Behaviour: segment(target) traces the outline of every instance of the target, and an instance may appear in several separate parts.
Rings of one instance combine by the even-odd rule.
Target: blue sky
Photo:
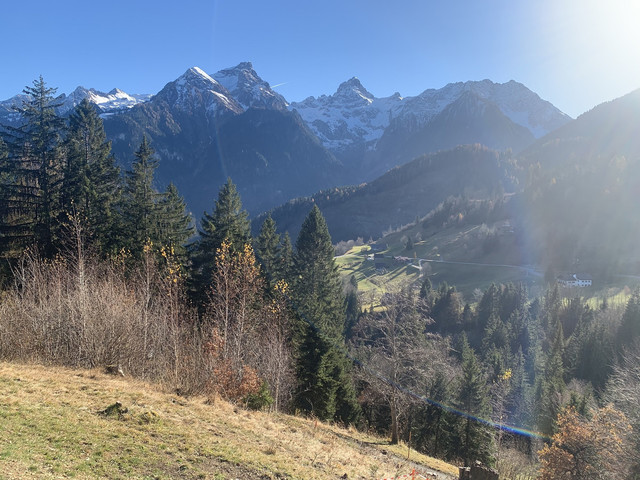
[[[405,96],[415,95],[428,88],[439,88],[450,82],[487,79],[497,82],[519,81],[573,117],[596,105],[640,88],[640,29],[634,24],[640,17],[640,7],[624,0],[535,0],[432,1],[424,0],[261,1],[227,0],[112,0],[105,2],[66,0],[53,1],[33,0],[27,3],[11,1],[1,4],[0,41],[4,49],[0,65],[0,100],[11,97],[40,75],[60,93],[68,93],[79,85],[106,91],[116,87],[131,93],[155,93],[191,66],[198,66],[211,73],[250,60],[258,73],[290,101],[334,92],[340,83],[355,75],[375,96],[388,96],[398,91]]]

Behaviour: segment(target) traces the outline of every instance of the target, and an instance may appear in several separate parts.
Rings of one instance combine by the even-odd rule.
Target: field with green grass
[[[424,477],[439,471],[438,478],[457,478],[457,467],[412,451],[407,461],[407,445],[390,446],[387,439],[364,434],[355,430],[282,414],[248,411],[219,399],[199,397],[184,398],[139,381],[107,375],[100,371],[72,370],[63,368],[0,363],[0,479],[44,478],[111,479],[333,479],[337,478],[370,479],[408,475],[414,470]]]
[[[358,282],[358,287],[363,296],[363,304],[368,307],[375,305],[382,294],[407,284],[415,284],[427,276],[435,288],[443,282],[455,286],[463,295],[466,301],[474,303],[478,290],[483,291],[492,284],[524,283],[532,296],[541,295],[545,289],[544,273],[538,267],[526,264],[527,256],[513,233],[494,233],[499,230],[497,225],[469,225],[461,227],[456,226],[438,229],[424,227],[419,223],[397,232],[390,233],[372,245],[356,246],[343,255],[335,258],[342,275],[348,277],[354,275]],[[565,291],[566,296],[581,296],[588,299],[592,307],[601,304],[604,297],[612,305],[625,304],[632,290],[640,285],[640,277],[613,275],[606,279],[595,278],[593,287]],[[374,253],[373,247],[378,249],[376,253],[384,254],[384,258],[370,258]],[[405,261],[397,262],[393,257],[404,257]],[[406,243],[411,238],[411,248],[407,250]]]

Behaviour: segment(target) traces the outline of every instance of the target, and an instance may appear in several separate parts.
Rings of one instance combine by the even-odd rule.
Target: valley
[[[418,456],[426,475],[455,475],[455,466],[481,461],[508,478],[553,478],[554,454],[579,427],[598,437],[585,465],[607,464],[607,471],[631,472],[640,462],[629,453],[640,443],[640,419],[626,389],[637,389],[637,340],[640,336],[639,248],[640,220],[636,214],[640,179],[640,145],[634,128],[640,121],[639,90],[596,107],[573,120],[518,82],[468,81],[425,90],[417,96],[376,98],[354,77],[340,84],[336,93],[290,103],[245,63],[210,74],[194,66],[151,96],[81,88],[60,97],[40,78],[21,95],[0,103],[0,286],[0,360],[4,361],[2,383],[31,407],[24,413],[15,402],[6,404],[4,415],[13,420],[29,415],[27,424],[12,423],[15,433],[27,427],[49,441],[49,451],[28,435],[19,439],[36,453],[26,455],[6,438],[1,454],[11,462],[10,478],[29,472],[47,477],[69,469],[79,476],[219,478],[376,478],[420,466],[400,459],[404,446],[442,460]],[[73,369],[82,394],[71,400],[62,395],[76,387],[47,384],[70,410],[28,396],[45,389],[37,380],[40,364]],[[146,385],[133,392],[96,373],[98,368],[123,372]],[[79,430],[66,431],[54,420],[51,432],[36,422],[39,411],[80,421]],[[96,425],[115,408],[114,450]],[[182,431],[178,411],[187,404],[196,415]],[[85,379],[105,381],[110,392],[87,386]],[[280,441],[280,434],[292,425],[293,439]],[[111,402],[111,394],[126,399],[127,407]],[[117,458],[117,473],[102,460]],[[193,437],[195,431],[211,431],[213,436]],[[579,454],[587,441],[576,438]],[[31,386],[21,390],[23,375]]]

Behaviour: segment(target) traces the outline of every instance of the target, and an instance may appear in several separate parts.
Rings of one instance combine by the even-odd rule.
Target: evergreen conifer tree
[[[417,447],[424,451],[429,451],[430,455],[440,458],[448,458],[457,457],[459,453],[454,447],[458,437],[458,433],[455,429],[458,420],[456,415],[441,407],[452,401],[452,384],[451,380],[444,371],[437,370],[426,392],[426,397],[434,401],[431,403],[425,403],[420,406],[415,416],[414,437]]]
[[[159,204],[161,195],[154,187],[154,174],[159,162],[152,157],[154,152],[149,143],[145,135],[138,149],[135,153],[136,158],[130,171],[126,172],[123,198],[121,207],[123,244],[128,247],[135,258],[141,257],[144,246],[149,241],[156,244],[160,243],[160,234],[159,230],[161,214]]]
[[[294,256],[293,295],[299,317],[294,339],[297,350],[297,386],[294,398],[295,406],[304,411],[310,411],[323,420],[339,420],[347,423],[355,421],[360,412],[350,374],[350,364],[343,353],[345,326],[345,308],[341,281],[334,260],[334,250],[326,223],[318,207],[315,206],[304,221],[296,243],[296,252]]]
[[[492,283],[484,293],[477,307],[477,313],[478,335],[481,336],[488,323],[490,318],[494,315],[498,316],[500,308],[500,294],[498,286]]]
[[[283,279],[292,284],[293,266],[293,250],[290,237],[288,232],[285,232],[284,236],[283,236],[279,253],[277,267],[278,277]]]
[[[51,257],[56,251],[55,243],[59,230],[59,217],[61,209],[61,194],[63,163],[60,146],[65,127],[63,119],[57,115],[55,110],[59,105],[55,103],[55,88],[49,88],[41,77],[23,90],[26,97],[22,105],[15,108],[23,123],[16,127],[5,127],[5,138],[9,147],[9,158],[3,165],[4,182],[0,208],[1,220],[4,230],[0,250],[7,252],[11,250],[18,254],[26,245],[35,245],[45,257]]]
[[[465,336],[463,336],[461,352],[462,360],[462,376],[458,396],[458,403],[461,410],[465,412],[466,416],[462,421],[460,436],[460,454],[464,461],[464,465],[469,466],[475,459],[489,465],[492,461],[491,450],[491,437],[488,428],[476,420],[476,418],[487,418],[489,411],[487,385],[479,362]]]
[[[565,372],[563,360],[564,348],[565,350],[562,324],[558,321],[556,325],[555,334],[552,347],[548,354],[545,366],[544,375],[536,399],[538,407],[538,428],[544,433],[550,435],[554,433],[556,429],[556,419],[563,406],[562,401],[562,394],[566,387],[564,380],[564,376]]]
[[[172,183],[170,183],[160,199],[159,206],[159,241],[162,246],[170,248],[174,254],[183,261],[186,259],[186,245],[189,239],[194,233],[195,229],[191,215],[186,210],[186,205],[176,186]]]
[[[512,389],[509,396],[508,403],[510,410],[510,414],[511,422],[516,425],[531,425],[532,399],[530,394],[531,386],[529,383],[525,368],[525,358],[521,347],[516,354],[514,361],[514,366],[512,370]]]
[[[64,213],[79,214],[84,220],[94,242],[103,252],[115,246],[114,230],[117,222],[116,206],[119,200],[120,190],[120,180],[119,171],[115,164],[115,160],[111,153],[111,145],[107,140],[102,121],[95,108],[88,100],[84,99],[75,109],[69,120],[69,131],[65,143],[67,159],[64,174],[63,205]]]
[[[278,265],[278,260],[280,252],[280,236],[276,231],[276,226],[275,222],[269,214],[262,224],[260,232],[255,242],[257,257],[262,267],[269,284],[273,284],[283,278],[279,278]]]
[[[212,274],[215,268],[215,259],[216,253],[224,241],[229,242],[231,253],[241,252],[246,244],[250,244],[250,226],[247,213],[242,207],[242,203],[234,182],[229,178],[220,190],[212,213],[205,212],[201,222],[201,227],[197,241],[191,245],[192,269],[192,279],[197,299],[200,303],[203,299],[203,292],[211,283]]]
[[[9,203],[11,199],[10,189],[11,183],[8,168],[8,154],[7,147],[0,135],[0,255],[5,254],[8,246],[5,242],[9,231],[9,225],[5,222],[9,222],[10,216]]]
[[[349,338],[353,328],[357,323],[362,312],[361,306],[358,294],[358,283],[355,275],[351,275],[348,285],[346,286],[345,299],[346,321],[346,325],[345,330],[347,338]]]
[[[623,346],[627,347],[632,344],[640,335],[640,290],[636,289],[628,301],[622,318],[622,322],[619,328],[617,338],[618,346]]]
[[[425,276],[424,280],[421,283],[420,293],[420,297],[421,299],[426,301],[431,293],[432,289],[432,285],[431,282],[428,277]]]

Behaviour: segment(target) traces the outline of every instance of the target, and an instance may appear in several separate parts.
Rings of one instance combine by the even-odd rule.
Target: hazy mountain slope
[[[520,156],[522,165],[529,165],[539,163],[546,168],[554,168],[572,161],[579,162],[583,159],[596,156],[609,157],[618,155],[632,158],[640,156],[640,136],[637,131],[640,123],[640,88],[622,97],[599,105],[580,116],[575,120],[541,138],[524,151]]]
[[[555,268],[578,268],[610,272],[620,268],[633,273],[640,270],[640,250],[637,245],[637,239],[640,235],[640,218],[637,214],[637,208],[640,203],[640,138],[637,127],[640,123],[640,89],[621,98],[599,105],[574,121],[537,141],[518,158],[523,181],[526,185],[521,218],[522,227],[530,241],[526,248],[536,253],[542,262]]]
[[[294,200],[273,210],[271,214],[281,231],[288,230],[294,239],[302,222],[314,203],[318,205],[326,219],[334,242],[362,237],[366,240],[370,237],[377,238],[387,229],[400,227],[427,213],[440,202],[451,195],[464,195],[483,198],[510,186],[508,168],[500,154],[481,146],[465,146],[420,157],[400,167],[395,168],[372,182],[355,187],[336,188],[320,192],[313,196]],[[254,228],[259,228],[262,218],[254,220]]]

